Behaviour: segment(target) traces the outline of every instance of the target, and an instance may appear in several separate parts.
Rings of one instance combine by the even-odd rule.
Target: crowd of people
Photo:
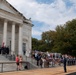
[[[5,47],[0,47],[0,54],[9,54],[9,47],[3,46]]]
[[[36,52],[32,52],[32,56],[37,62],[37,66],[45,67],[49,67],[49,63],[52,62],[54,64],[58,62],[59,62],[59,60],[61,56],[61,54],[59,53],[55,54],[57,53],[52,54],[54,53],[50,54],[49,52],[42,52],[34,51]]]
[[[34,51],[32,52],[32,56],[37,62],[37,66],[45,67],[49,67],[50,63],[52,66],[59,65],[64,65],[64,69],[65,67],[65,65],[72,65],[76,65],[76,58],[70,55],[65,54],[65,55],[60,54],[62,53],[54,53],[44,52]],[[66,59],[66,64],[65,63],[64,56]],[[66,71],[65,70],[65,72],[66,72]]]
[[[38,51],[35,51],[31,52],[32,59],[33,58],[37,61],[36,65],[41,67],[42,68],[48,68],[50,64],[53,66],[57,65],[55,64],[62,65],[63,63],[64,67],[64,71],[67,72],[66,67],[66,65],[71,66],[72,65],[76,65],[76,57],[70,56],[72,55],[66,55],[68,54],[63,55],[60,53],[56,53],[42,52]],[[23,59],[22,56],[17,55],[16,58],[17,70],[21,70],[22,68],[22,63]],[[0,47],[0,54],[9,54],[9,47]]]

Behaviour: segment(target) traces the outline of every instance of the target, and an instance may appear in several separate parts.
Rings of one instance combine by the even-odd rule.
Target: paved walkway
[[[67,73],[64,73],[63,68],[64,67],[62,67],[48,68],[41,69],[31,70],[22,71],[8,72],[0,73],[0,75],[64,75],[74,72],[76,72],[76,66],[68,66],[67,69]]]

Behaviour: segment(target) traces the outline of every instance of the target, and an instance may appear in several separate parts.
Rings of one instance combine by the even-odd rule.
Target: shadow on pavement
[[[76,75],[76,72],[72,72],[74,73],[66,74],[67,75]]]

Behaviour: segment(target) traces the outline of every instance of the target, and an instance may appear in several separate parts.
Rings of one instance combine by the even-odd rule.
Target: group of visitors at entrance
[[[22,70],[22,63],[23,59],[22,56],[17,55],[16,58],[17,70]]]

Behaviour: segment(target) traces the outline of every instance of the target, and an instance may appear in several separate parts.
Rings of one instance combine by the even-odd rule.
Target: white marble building
[[[10,50],[10,53],[13,54],[13,53],[23,55],[23,50],[27,51],[26,52],[26,56],[27,54],[29,57],[29,52],[31,52],[31,39],[32,25],[31,20],[26,18],[27,17],[22,16],[24,15],[22,14],[18,11],[11,5],[5,0],[0,0],[0,44],[1,46],[3,42],[5,46],[9,46]]]

